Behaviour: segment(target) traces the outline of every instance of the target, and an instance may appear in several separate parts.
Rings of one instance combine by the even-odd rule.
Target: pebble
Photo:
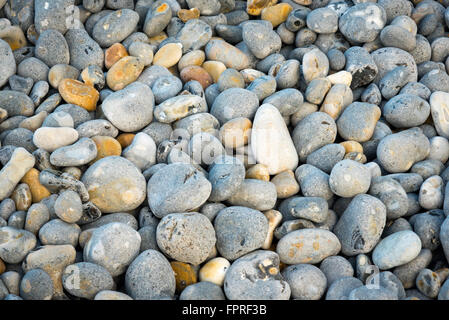
[[[359,43],[365,43],[374,41],[384,27],[387,21],[386,11],[379,5],[375,3],[359,3],[347,10],[339,19],[339,29],[345,37],[354,42]]]
[[[65,290],[67,290],[70,294],[80,298],[83,298],[93,300],[98,293],[104,290],[111,290],[114,286],[113,278],[106,269],[96,264],[87,262],[80,262],[67,266],[62,275],[62,282]]]
[[[138,232],[126,225],[121,223],[110,223],[94,230],[90,239],[84,248],[84,261],[97,264],[103,267],[113,276],[117,276],[126,272],[126,267],[132,263],[139,253],[141,238]]]
[[[22,262],[27,255],[36,245],[36,238],[31,232],[24,230],[20,230],[10,226],[7,226],[0,228],[0,231],[2,235],[2,240],[0,244],[0,258],[5,262],[9,264],[13,264]]]
[[[55,202],[54,207],[55,212],[58,217],[62,220],[68,223],[75,223],[80,220],[83,214],[82,202],[78,194],[71,190],[66,190],[59,195]]]
[[[140,130],[149,124],[153,119],[154,96],[150,88],[144,84],[139,82],[131,84],[125,88],[109,95],[103,103],[102,106],[102,110],[108,120],[118,129],[125,132],[132,132]]]
[[[208,218],[198,213],[180,213],[178,214],[171,214],[164,216],[158,225],[156,237],[159,248],[167,255],[173,259],[179,261],[189,263],[195,266],[200,264],[206,260],[216,241],[214,228]],[[174,234],[175,229],[176,233]]]
[[[123,58],[122,58],[113,65],[109,70],[106,77],[106,81],[109,87],[114,91],[118,91],[123,89],[138,79],[144,68],[144,65],[140,59],[132,56],[128,56]]]
[[[95,159],[97,155],[97,151],[95,142],[89,138],[81,138],[79,141],[69,146],[59,148],[52,152],[50,159],[51,164],[58,167],[68,167],[85,165]]]
[[[125,281],[126,290],[133,299],[140,300],[150,300],[171,299],[175,292],[176,287],[175,276],[170,264],[163,254],[155,250],[146,250],[139,255],[130,265],[126,272]]]
[[[148,202],[152,211],[157,217],[161,218],[170,213],[188,212],[200,207],[209,197],[211,193],[212,187],[211,183],[207,180],[203,174],[190,164],[175,163],[167,166],[157,171],[148,182],[147,190],[148,196]]]
[[[217,285],[210,282],[198,282],[200,283],[193,284],[184,289],[181,294],[179,298],[181,300],[193,300],[197,301],[206,300],[225,300],[225,296],[223,292],[222,288]]]
[[[156,145],[153,139],[148,135],[142,132],[136,135],[133,140],[132,144],[127,147],[122,153],[123,157],[127,159],[136,165],[136,167],[143,171],[156,163]]]
[[[226,273],[224,285],[224,291],[228,300],[288,300],[291,295],[291,290],[289,284],[284,279],[280,273],[279,266],[280,262],[279,257],[275,252],[262,250],[257,250],[235,260]]]
[[[2,74],[0,77],[0,87],[2,87],[7,83],[9,78],[15,74],[17,69],[13,53],[8,43],[3,40],[0,39],[0,58],[1,56],[0,70],[2,70]]]
[[[59,219],[54,219],[49,222],[43,225],[39,231],[39,238],[40,242],[44,245],[61,245],[68,244],[77,247],[79,235],[81,231],[80,227],[76,224],[70,224],[63,221]]]
[[[97,103],[99,99],[99,92],[93,88],[79,81],[71,79],[63,79],[59,84],[58,89],[61,96],[66,102],[70,104],[74,104],[84,108],[88,111],[95,111]]]
[[[304,229],[291,232],[281,238],[277,245],[277,249],[276,250],[282,262],[286,264],[297,264],[308,263],[313,264],[318,263],[330,256],[336,255],[341,249],[341,244],[337,237],[332,232],[325,230],[313,228],[309,229]]]
[[[0,199],[3,200],[11,195],[17,185],[20,181],[25,175],[35,164],[35,160],[33,156],[27,151],[23,148],[19,147],[14,150],[11,157],[7,163],[5,164],[0,172]]]
[[[275,175],[286,170],[295,170],[298,165],[298,157],[294,145],[284,121],[278,109],[272,105],[268,104],[263,104],[257,111],[252,128],[251,143],[252,152],[255,156],[257,162],[267,166],[270,175]],[[273,146],[276,146],[277,150],[273,150]],[[282,154],[281,158],[278,157]]]
[[[54,292],[53,284],[52,280],[48,274],[44,270],[40,269],[32,269],[25,274],[22,279],[20,283],[20,296],[25,300],[51,300],[53,296]]]
[[[99,20],[95,25],[92,31],[92,36],[95,41],[102,47],[109,47],[115,43],[123,41],[126,38],[133,32],[139,20],[139,15],[135,11],[128,9],[122,9],[110,13],[104,17]]]
[[[326,289],[327,281],[325,274],[318,268],[310,264],[298,264],[289,266],[282,271],[282,274],[285,280],[290,286],[292,298],[296,300],[319,300],[324,294]]]
[[[403,231],[397,232],[381,240],[375,248],[373,252],[373,261],[380,269],[385,270],[391,269],[391,268],[403,265],[410,262],[418,256],[422,245],[418,236],[412,231]]]
[[[383,168],[392,173],[407,172],[413,164],[426,158],[430,151],[430,143],[427,137],[423,133],[421,129],[415,127],[395,134],[388,135],[381,140],[377,148],[377,156],[379,161]]]
[[[145,179],[138,168],[131,162],[124,158],[116,156],[107,157],[95,162],[84,174],[81,180],[89,193],[90,201],[104,213],[122,212],[136,209],[145,200],[146,194],[146,186]],[[97,177],[101,175],[102,179],[98,181]]]
[[[214,224],[217,240],[217,250],[223,257],[231,261],[239,258],[250,252],[260,248],[263,246],[268,229],[268,219],[259,211],[243,207],[236,206],[226,208],[220,211],[215,219]]]

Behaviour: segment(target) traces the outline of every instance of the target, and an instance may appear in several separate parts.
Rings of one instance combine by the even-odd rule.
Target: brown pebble
[[[112,66],[107,74],[107,83],[110,89],[116,91],[121,90],[133,82],[137,80],[144,68],[143,64],[139,58],[129,56],[123,58],[117,62]]]
[[[31,191],[29,187],[26,183],[21,183],[16,187],[11,196],[11,198],[15,203],[17,212],[18,211],[27,211],[30,206],[31,206],[32,202],[32,196]]]
[[[22,179],[21,182],[22,182],[28,185],[30,189],[32,197],[32,201],[33,203],[37,203],[44,199],[45,198],[50,196],[51,194],[47,188],[40,183],[39,177],[40,171],[32,167],[25,175]]]
[[[192,80],[196,80],[197,81],[202,85],[203,89],[205,89],[209,86],[213,84],[214,82],[211,76],[204,68],[197,66],[190,66],[183,69],[180,74],[181,79],[184,83],[188,82]]]

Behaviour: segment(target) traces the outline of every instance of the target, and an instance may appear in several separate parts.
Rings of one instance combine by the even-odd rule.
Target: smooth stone
[[[131,264],[126,272],[125,281],[126,292],[134,299],[139,300],[149,300],[172,299],[175,293],[176,283],[174,272],[170,265],[170,264],[163,254],[155,250],[148,250],[141,253]]]
[[[145,133],[141,132],[134,137],[132,144],[125,149],[122,153],[123,157],[134,163],[136,167],[143,171],[156,163],[156,145],[153,139]]]
[[[90,200],[95,205],[104,213],[124,212],[136,209],[144,200],[146,196],[146,183],[145,179],[138,168],[128,160],[122,157],[112,156],[100,160],[94,163],[84,174],[81,180],[89,192]]]
[[[97,150],[95,142],[89,138],[81,138],[79,141],[72,145],[63,147],[57,149],[53,152],[50,157],[50,161],[54,166],[61,167],[81,166],[86,164],[90,162],[97,157]]]
[[[245,179],[236,193],[232,197],[228,199],[229,203],[236,206],[243,206],[257,210],[264,211],[268,210],[273,209],[276,203],[277,198],[277,194],[276,187],[273,183],[256,179]]]
[[[368,253],[374,248],[379,241],[386,223],[386,209],[384,204],[379,200],[369,195],[362,194],[354,197],[335,226],[333,231],[341,242],[343,254],[350,256],[356,255],[362,253]]]
[[[239,258],[231,265],[226,274],[224,284],[224,291],[228,300],[289,300],[291,293],[290,287],[281,275],[279,267],[280,262],[279,257],[275,252],[262,250],[258,250]]]
[[[288,234],[281,238],[277,245],[277,249],[276,250],[279,255],[282,262],[286,264],[295,264],[308,263],[313,264],[318,263],[330,256],[338,254],[341,248],[340,240],[330,231],[319,229],[303,229],[288,233]]]
[[[150,88],[142,83],[137,82],[131,84],[127,87],[108,96],[102,105],[103,112],[107,119],[118,129],[125,132],[132,132],[140,130],[149,124],[153,118],[154,96]]]
[[[73,296],[92,300],[100,292],[104,290],[111,290],[114,286],[114,282],[112,277],[106,269],[96,264],[87,262],[78,262],[80,263],[73,264],[66,267],[62,275],[62,282],[65,289]]]
[[[78,140],[78,133],[75,129],[67,127],[43,127],[38,129],[34,132],[33,139],[33,143],[40,149],[50,152],[52,152],[58,149],[72,144]]]
[[[212,183],[212,191],[208,201],[219,202],[224,201],[230,198],[233,194],[237,192],[245,178],[245,168],[242,162],[237,158],[225,156],[215,158],[209,170],[208,180]]]
[[[318,268],[310,264],[300,264],[289,266],[282,271],[282,274],[285,280],[290,286],[292,293],[292,297],[296,300],[319,300],[324,294],[326,290],[327,280],[325,274]]]
[[[164,216],[158,225],[156,235],[157,243],[162,252],[174,260],[191,264],[196,266],[204,262],[207,258],[215,245],[216,241],[215,231],[212,224],[208,218],[201,214],[197,213],[176,213]],[[176,229],[176,233],[173,233],[174,229]]]
[[[368,169],[364,165],[352,160],[347,159],[341,161],[335,165],[331,172],[329,180],[329,185],[332,191],[337,195],[341,197],[349,198],[359,194],[364,194],[369,190],[371,182],[371,175]]]
[[[16,72],[16,68],[17,68],[13,53],[8,43],[1,39],[0,40],[0,70],[2,71],[0,77],[0,87],[2,87],[8,82],[9,78],[15,74]]]
[[[449,122],[446,116],[449,110],[449,93],[440,91],[437,91],[432,94],[430,98],[431,115],[437,131],[439,135],[449,139]]]
[[[171,213],[188,212],[200,207],[210,196],[212,188],[211,184],[202,173],[189,164],[179,163],[174,163],[162,168],[155,173],[148,182],[147,191],[149,205],[152,211],[157,217],[161,218],[166,215]]]
[[[267,166],[271,176],[287,170],[295,170],[298,165],[298,155],[285,123],[278,109],[272,105],[268,104],[263,104],[257,111],[253,124],[251,139],[251,148],[257,162]]]
[[[34,157],[27,151],[20,147],[15,149],[9,161],[4,166],[0,172],[0,200],[3,200],[11,195],[14,190],[16,186],[25,175],[34,165],[36,161]]]
[[[421,250],[421,241],[417,234],[412,231],[407,230],[394,233],[386,238],[382,239],[373,251],[373,263],[383,270],[387,270],[408,263],[417,257]]]
[[[129,226],[121,223],[111,223],[94,230],[92,236],[84,248],[83,254],[85,262],[89,262],[97,264],[103,267],[114,277],[125,273],[127,268],[139,254],[141,239],[140,234]]]
[[[78,244],[79,235],[81,231],[80,227],[76,224],[70,224],[63,221],[59,219],[53,219],[42,226],[39,232],[39,239],[41,244],[46,245],[65,245],[67,244],[76,247]]]
[[[37,243],[36,238],[31,232],[24,230],[19,230],[15,228],[8,226],[0,228],[0,234],[2,235],[0,243],[0,258],[5,262],[11,264],[16,264],[22,262],[23,260],[32,249],[34,249]]]
[[[377,150],[377,158],[381,166],[389,172],[394,173],[406,172],[411,168],[413,164],[425,159],[428,155],[430,151],[430,143],[427,137],[423,133],[421,129],[415,127],[407,130],[385,136],[378,145]]]
[[[259,211],[245,207],[234,206],[226,208],[220,211],[214,221],[214,226],[216,231],[217,241],[217,249],[223,257],[231,261],[243,256],[248,253],[254,250],[259,249],[263,246],[268,229],[268,221],[264,215]]]

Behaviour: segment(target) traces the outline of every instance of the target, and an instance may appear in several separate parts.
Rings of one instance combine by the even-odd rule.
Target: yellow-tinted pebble
[[[22,182],[28,185],[30,189],[32,197],[32,201],[33,203],[37,203],[44,199],[45,198],[50,196],[51,194],[47,188],[40,183],[39,179],[39,175],[40,173],[38,169],[32,168],[25,175],[22,179],[21,182]]]
[[[26,183],[21,183],[16,187],[11,196],[11,198],[15,203],[17,212],[18,211],[27,211],[31,205],[32,203],[32,196],[31,191],[29,187]]]
[[[135,136],[135,134],[127,133],[121,133],[116,139],[120,144],[122,148],[123,149],[124,149],[130,145],[131,145],[132,142]]]
[[[264,20],[270,21],[272,23],[273,27],[277,27],[278,26],[282,23],[286,21],[289,15],[293,9],[292,6],[287,3],[281,3],[276,5],[264,8],[261,13],[261,19]]]
[[[111,156],[120,156],[122,152],[122,147],[119,141],[109,136],[95,136],[91,138],[95,142],[97,149],[97,157],[90,163],[93,163],[103,158]]]
[[[174,66],[178,63],[182,56],[182,45],[179,43],[168,43],[159,49],[156,53],[153,60],[153,65],[158,65],[163,66],[167,68]]]
[[[182,9],[178,11],[178,16],[184,23],[188,21],[193,19],[197,19],[200,17],[200,13],[199,9],[195,8],[191,8],[190,10],[186,9]]]
[[[110,47],[105,51],[105,65],[107,69],[109,69],[117,62],[128,55],[128,53],[125,47],[120,43],[116,43]]]
[[[178,293],[182,292],[186,287],[197,282],[197,275],[192,265],[185,263],[177,261],[172,261],[170,264],[175,274],[176,284],[176,289]]]
[[[340,143],[345,149],[345,154],[356,152],[359,153],[363,153],[363,147],[359,142],[355,141],[345,141]]]
[[[79,106],[89,111],[95,111],[100,96],[98,91],[92,87],[85,84],[79,81],[72,79],[65,79],[60,82],[58,89],[60,94],[65,101],[70,104],[74,104]]]
[[[220,76],[227,68],[226,68],[225,64],[220,61],[205,61],[202,66],[212,77],[214,82],[217,83]]]
[[[116,91],[120,90],[124,88],[128,85],[137,80],[144,68],[144,65],[139,58],[129,56],[123,58],[117,62],[112,66],[107,74],[107,83],[110,89]]]
[[[367,162],[366,156],[362,153],[356,152],[349,152],[351,153],[347,153],[344,157],[344,159],[347,159],[362,163],[363,164]]]
[[[221,140],[223,144],[226,148],[238,148],[248,144],[248,142],[251,132],[252,123],[249,119],[245,118],[236,118],[231,120],[230,120],[223,125],[220,129],[219,135]]]
[[[0,29],[0,39],[1,39],[8,43],[11,48],[13,51],[21,48],[26,46],[27,42],[25,35],[23,31],[19,26],[15,25],[11,26],[8,26],[2,29]]]
[[[278,0],[248,0],[247,3],[247,12],[249,15],[253,15],[255,16],[260,15],[263,9],[272,6],[278,2]]]
[[[182,56],[178,63],[178,67],[179,71],[180,71],[186,67],[195,65],[197,66],[201,66],[205,60],[206,57],[204,51],[200,50],[194,50],[192,51],[187,53]]]
[[[230,266],[230,262],[226,259],[222,257],[218,257],[212,259],[203,265],[199,272],[199,281],[205,281],[213,283],[219,286],[223,285],[226,273]]]
[[[283,217],[281,213],[279,211],[273,210],[269,210],[264,213],[264,214],[268,221],[269,225],[267,236],[263,245],[262,248],[268,250],[271,246],[272,248],[274,230],[278,227],[281,222]]]
[[[276,187],[277,195],[279,199],[284,199],[292,196],[298,193],[300,189],[298,182],[296,180],[294,172],[291,170],[287,170],[278,174],[271,179],[271,181]]]
[[[270,177],[268,167],[262,164],[257,164],[249,168],[246,172],[246,178],[249,179],[256,179],[264,181],[270,181]]]

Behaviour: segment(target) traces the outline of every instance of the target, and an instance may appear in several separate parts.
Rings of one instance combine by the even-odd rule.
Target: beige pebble
[[[248,169],[246,172],[246,179],[256,179],[264,181],[270,181],[270,176],[269,171],[267,166],[262,164],[256,164]]]
[[[363,153],[363,147],[359,142],[355,141],[345,141],[340,143],[345,149],[345,152],[346,154],[355,152],[356,153]]]
[[[269,210],[264,213],[264,214],[268,221],[268,225],[269,225],[266,239],[262,247],[262,249],[268,249],[271,247],[273,240],[274,231],[280,224],[283,218],[282,214],[278,211],[274,210]]]
[[[225,64],[220,61],[205,61],[202,66],[212,77],[215,84],[218,80],[221,74],[227,69],[225,65]]]
[[[169,68],[177,64],[181,58],[182,56],[182,45],[179,43],[168,43],[159,49],[154,56],[153,63],[153,65],[158,65],[163,66],[167,68]]]
[[[352,91],[347,85],[343,84],[336,84],[331,88],[326,97],[321,107],[320,111],[329,114],[335,121],[339,117],[343,110],[345,108],[353,102],[353,96]]]
[[[344,84],[349,87],[351,86],[352,80],[352,74],[349,72],[345,71],[341,71],[328,76],[327,75],[327,79],[331,82],[332,85],[339,84]]]
[[[251,131],[252,123],[249,119],[245,118],[235,118],[225,123],[220,129],[219,135],[221,140],[223,144],[226,148],[238,148],[248,144],[249,139]]]
[[[106,80],[108,85],[110,89],[116,91],[124,89],[127,86],[137,80],[144,68],[144,66],[140,59],[136,57],[128,56],[121,59],[112,66],[107,74]]]
[[[258,70],[252,69],[245,69],[240,71],[246,84],[249,84],[255,80],[260,77],[264,76],[266,75],[262,72]]]
[[[217,257],[212,259],[202,266],[199,272],[199,277],[200,281],[206,281],[211,282],[219,286],[223,285],[226,273],[230,266],[230,262],[226,259],[221,257]]]
[[[296,180],[294,172],[292,170],[288,170],[278,174],[271,179],[271,181],[276,187],[277,194],[279,199],[284,199],[292,196],[298,193],[300,189],[298,182]]]

